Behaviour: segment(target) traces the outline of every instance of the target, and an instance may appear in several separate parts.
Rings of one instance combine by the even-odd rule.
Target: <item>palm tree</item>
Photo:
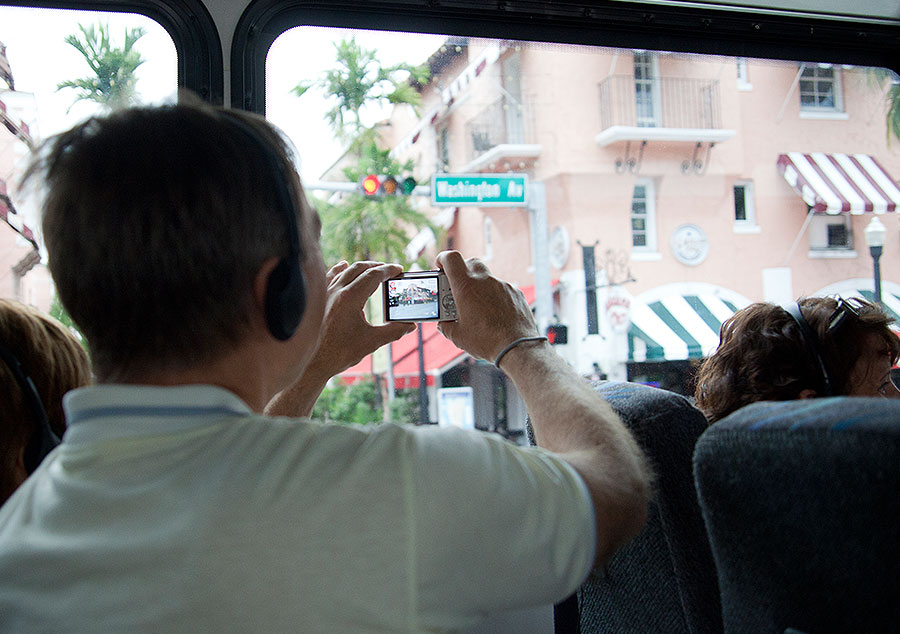
[[[335,43],[336,65],[317,80],[298,83],[291,92],[301,98],[310,88],[317,88],[335,101],[333,107],[326,112],[326,120],[338,138],[350,140],[348,152],[357,159],[356,165],[344,169],[345,176],[353,183],[366,174],[400,175],[413,169],[411,160],[402,166],[390,156],[390,151],[378,148],[379,137],[375,128],[364,126],[360,112],[369,105],[407,104],[416,108],[422,99],[415,85],[427,84],[430,72],[426,65],[397,64],[384,67],[378,60],[376,51],[363,48],[352,38]],[[315,204],[322,220],[323,251],[326,259],[355,261],[376,258],[408,264],[404,250],[409,241],[409,231],[431,226],[426,216],[412,207],[407,196],[396,196],[372,199],[352,194],[334,205],[316,199]],[[380,389],[375,389],[375,410],[383,409],[386,421],[393,416],[388,402],[382,402]],[[393,387],[389,378],[388,400],[393,397]],[[389,345],[388,350],[389,376],[392,363]],[[377,386],[377,374],[372,374]]]
[[[352,38],[335,43],[336,55],[336,66],[317,80],[298,83],[291,92],[300,97],[313,87],[335,99],[335,105],[326,112],[326,119],[333,131],[341,138],[360,139],[372,131],[361,122],[360,111],[366,106],[376,104],[408,104],[414,107],[419,105],[422,98],[412,83],[426,84],[429,77],[429,70],[426,64],[417,66],[403,63],[382,67],[375,50],[363,48]]]
[[[889,144],[892,137],[900,141],[900,79],[893,71],[883,68],[870,68],[868,73],[870,84],[880,89],[884,89],[884,94],[887,107],[886,115],[887,140]],[[883,88],[887,82],[887,89]]]
[[[145,61],[134,47],[136,43],[147,32],[141,27],[126,30],[124,45],[120,48],[113,46],[110,38],[108,25],[101,24],[85,26],[78,24],[80,33],[68,35],[64,41],[80,52],[93,73],[87,77],[61,82],[56,89],[72,88],[78,91],[73,105],[79,101],[90,101],[101,104],[104,109],[109,110],[134,104],[138,101],[136,90],[136,69]]]

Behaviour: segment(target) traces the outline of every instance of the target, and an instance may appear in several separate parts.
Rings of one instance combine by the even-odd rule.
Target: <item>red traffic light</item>
[[[364,177],[360,182],[360,186],[362,193],[368,196],[373,196],[377,194],[381,185],[380,181],[377,175],[371,175],[371,174]]]
[[[559,324],[547,326],[546,334],[550,344],[553,345],[567,344],[568,334],[568,330],[567,326]]]

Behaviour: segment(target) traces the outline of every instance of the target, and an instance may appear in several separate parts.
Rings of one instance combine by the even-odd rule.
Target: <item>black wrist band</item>
[[[499,353],[494,362],[494,365],[498,368],[503,357],[512,349],[521,343],[533,341],[549,341],[546,336],[532,336],[528,337],[522,337],[515,340],[509,344]]]

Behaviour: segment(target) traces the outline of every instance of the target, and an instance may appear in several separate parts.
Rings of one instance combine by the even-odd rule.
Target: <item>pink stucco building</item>
[[[0,297],[16,299],[35,306],[45,311],[49,310],[53,293],[52,282],[46,269],[42,264],[35,237],[23,212],[14,202],[16,186],[33,144],[33,136],[36,125],[37,113],[34,95],[16,90],[14,74],[6,54],[6,47],[0,42],[0,203]]]
[[[568,326],[568,341],[557,350],[585,376],[601,370],[612,378],[640,380],[682,390],[692,362],[716,347],[719,324],[738,307],[760,300],[783,302],[811,294],[873,295],[873,260],[864,239],[864,229],[876,214],[888,232],[880,263],[885,307],[900,316],[900,226],[895,212],[900,193],[891,175],[900,174],[900,139],[887,140],[885,82],[871,69],[833,65],[566,46],[452,39],[429,59],[433,81],[422,89],[423,105],[418,113],[398,107],[385,137],[399,157],[415,157],[419,179],[426,182],[434,171],[461,174],[523,173],[545,191],[549,277],[554,285],[546,322]],[[527,208],[459,206],[444,241],[468,256],[482,256],[496,273],[524,288],[537,283],[535,254],[542,232]],[[585,248],[594,258],[594,285],[585,276]],[[447,219],[447,207],[431,210]]]

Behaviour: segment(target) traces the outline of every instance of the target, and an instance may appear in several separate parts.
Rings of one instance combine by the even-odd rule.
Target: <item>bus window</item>
[[[375,257],[426,267],[437,251],[451,244],[468,256],[485,256],[485,227],[490,227],[490,267],[520,287],[533,304],[540,328],[566,326],[568,336],[556,349],[585,376],[602,374],[690,393],[696,363],[716,348],[720,324],[736,310],[754,301],[784,302],[808,294],[874,297],[876,280],[864,230],[877,213],[889,236],[881,263],[880,290],[886,310],[900,318],[900,267],[897,214],[900,141],[890,123],[898,110],[895,74],[883,70],[856,66],[433,35],[297,27],[276,40],[267,59],[266,116],[286,130],[297,145],[303,180],[324,221],[325,258]],[[520,408],[495,370],[430,342],[425,331],[425,380],[436,404],[441,387],[475,387],[472,409],[479,427],[512,429]],[[376,378],[385,393],[417,387],[422,380],[409,345],[378,356],[342,376],[346,384]],[[408,197],[360,194],[357,180],[371,172],[379,177],[414,178],[419,187]],[[391,217],[405,240],[394,244],[379,230]],[[528,193],[522,200],[509,193],[522,186]]]
[[[33,201],[16,192],[16,186],[30,152],[42,139],[67,129],[84,118],[116,107],[174,99],[177,91],[175,47],[167,32],[157,23],[142,15],[0,6],[0,141],[0,220],[0,284],[0,296],[17,299],[49,312],[53,299],[52,281],[41,262],[39,223]],[[96,63],[130,50],[115,67],[116,73],[92,69],[89,61]],[[90,53],[92,45],[97,55]]]

